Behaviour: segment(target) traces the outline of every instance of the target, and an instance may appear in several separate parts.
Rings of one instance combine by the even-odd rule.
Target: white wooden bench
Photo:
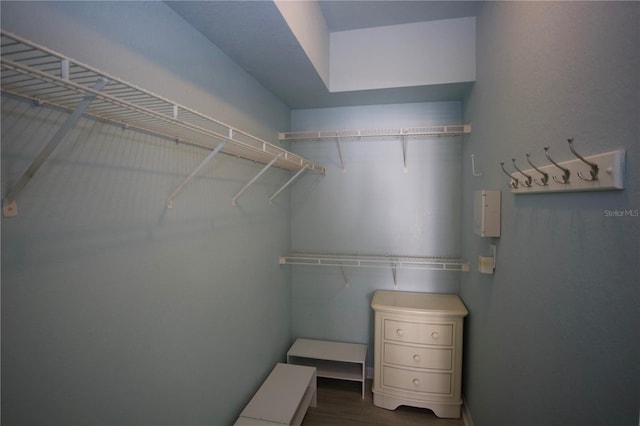
[[[311,366],[317,368],[317,376],[322,377],[360,382],[361,383],[362,399],[365,399],[365,365],[367,349],[367,345],[362,344],[327,341],[298,338],[290,349],[287,354],[287,362],[291,364]]]
[[[309,406],[317,407],[317,399],[316,368],[311,367],[278,363],[242,412],[234,426],[281,425],[290,425],[299,426]]]

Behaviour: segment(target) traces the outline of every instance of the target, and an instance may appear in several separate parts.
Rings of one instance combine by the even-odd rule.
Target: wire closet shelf
[[[469,263],[459,258],[451,257],[438,257],[422,256],[400,255],[368,255],[334,254],[296,253],[291,253],[285,256],[281,256],[279,260],[279,264],[284,264],[314,266],[331,266],[344,267],[377,268],[416,269],[431,270],[454,271],[469,271]]]
[[[179,104],[44,47],[5,31],[1,31],[1,92],[33,100],[36,104],[47,104],[71,111],[88,96],[95,98],[84,111],[84,115],[140,130],[177,141],[211,150],[215,148],[222,142],[226,142],[221,152],[267,165],[275,159],[273,166],[294,171],[306,169],[326,174],[325,168],[282,148]],[[107,80],[102,89],[96,89],[94,85],[98,80]]]
[[[312,141],[333,140],[337,139],[344,140],[370,140],[399,137],[404,138],[413,138],[439,136],[458,136],[471,133],[471,124],[458,124],[454,125],[439,125],[401,128],[367,129],[324,130],[314,131],[286,132],[279,133],[279,139],[283,141]]]

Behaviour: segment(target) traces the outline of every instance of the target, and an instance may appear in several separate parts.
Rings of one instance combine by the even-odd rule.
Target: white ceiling
[[[465,83],[332,93],[328,91],[274,3],[270,1],[236,1],[167,1],[168,5],[188,23],[200,32],[291,108],[308,108],[450,100],[461,100],[471,83]],[[374,1],[322,0],[319,4],[330,32],[471,16],[475,16],[483,5],[480,1],[400,1],[394,0]]]

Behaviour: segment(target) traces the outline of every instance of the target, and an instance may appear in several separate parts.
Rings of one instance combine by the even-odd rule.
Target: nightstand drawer
[[[405,366],[417,368],[437,369],[442,370],[451,370],[453,367],[453,351],[450,349],[440,349],[416,347],[385,343],[383,359],[385,363],[395,364]]]
[[[388,320],[384,320],[384,339],[403,342],[433,345],[441,345],[448,346],[452,345],[453,329],[452,325],[446,324],[439,324],[417,323]]]
[[[451,394],[451,386],[452,378],[451,374],[447,373],[420,372],[385,366],[383,369],[383,378],[382,383],[384,387],[389,387],[416,392],[447,395]]]

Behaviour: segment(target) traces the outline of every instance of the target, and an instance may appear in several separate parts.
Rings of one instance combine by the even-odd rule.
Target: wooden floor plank
[[[365,400],[361,399],[360,383],[322,378],[318,378],[318,406],[314,408],[309,408],[301,426],[408,426],[412,425],[433,426],[464,426],[462,419],[442,419],[435,416],[432,411],[421,408],[402,406],[395,410],[387,410],[373,405],[371,389],[372,381],[367,379],[366,384]]]

